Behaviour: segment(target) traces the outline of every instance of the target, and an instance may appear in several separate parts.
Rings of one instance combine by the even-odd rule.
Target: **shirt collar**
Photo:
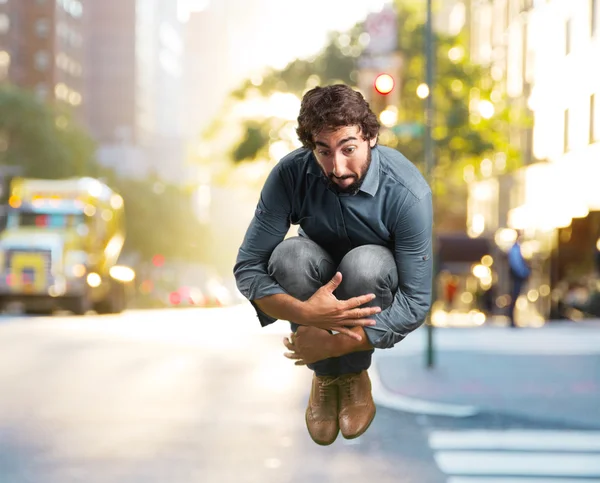
[[[364,180],[359,190],[374,197],[377,192],[379,185],[379,150],[375,147],[371,149],[371,162]]]
[[[371,149],[371,163],[364,180],[359,190],[373,197],[374,197],[377,192],[379,185],[379,150],[375,147]],[[322,178],[324,182],[328,182],[322,170],[311,151],[309,164],[307,172]]]

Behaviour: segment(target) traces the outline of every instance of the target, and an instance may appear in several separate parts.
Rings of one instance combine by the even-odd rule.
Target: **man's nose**
[[[341,177],[345,175],[347,170],[346,167],[346,162],[342,153],[335,153],[333,160],[333,174],[337,177]]]

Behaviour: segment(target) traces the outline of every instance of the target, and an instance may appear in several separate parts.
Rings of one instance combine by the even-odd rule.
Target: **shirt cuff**
[[[392,348],[397,343],[403,340],[406,336],[396,333],[388,328],[379,326],[365,326],[363,329],[369,341],[374,348],[383,349]]]
[[[268,296],[278,294],[286,294],[287,292],[270,277],[267,275],[260,275],[256,277],[251,285],[250,289],[245,295],[253,306],[255,310],[260,323],[263,327],[274,323],[277,319],[270,316],[262,311],[254,301],[255,299],[259,299]]]
[[[262,311],[254,301],[250,301],[256,312],[259,321],[262,327],[264,327],[273,323],[277,321],[278,320],[268,315]]]

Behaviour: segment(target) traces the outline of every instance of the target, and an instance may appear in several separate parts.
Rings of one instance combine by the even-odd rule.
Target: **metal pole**
[[[427,0],[427,13],[425,39],[426,73],[426,83],[430,92],[426,98],[425,119],[425,155],[426,177],[433,189],[434,158],[432,134],[433,120],[433,67],[434,57],[432,23],[433,23],[432,6],[432,0]],[[433,332],[434,328],[431,319],[430,314],[427,321],[427,340],[426,363],[428,369],[434,366],[434,346]],[[433,264],[433,283],[435,287],[436,261],[435,251],[434,249]],[[435,301],[433,297],[436,291],[433,289],[432,300]]]

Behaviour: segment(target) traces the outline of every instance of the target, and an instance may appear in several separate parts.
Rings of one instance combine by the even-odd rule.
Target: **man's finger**
[[[301,356],[298,354],[294,352],[285,352],[284,355],[286,358],[295,360],[296,359],[301,359]]]
[[[284,338],[283,341],[284,346],[290,350],[294,350],[294,346],[288,338]]]
[[[345,301],[344,302],[344,309],[353,309],[361,306],[371,301],[376,298],[375,294],[370,293],[356,297],[351,298]]]
[[[366,318],[357,319],[353,318],[347,318],[340,320],[336,321],[335,324],[339,324],[343,326],[350,326],[354,327],[358,326],[363,327],[373,326],[376,325],[376,321],[372,319]],[[339,330],[334,328],[333,330]]]
[[[296,366],[302,366],[307,364],[303,361],[301,360],[296,362],[295,363]]]
[[[344,327],[334,327],[333,329],[342,334],[344,334],[358,341],[362,341],[362,337],[358,334],[349,329],[348,329]]]
[[[337,288],[340,284],[342,280],[342,276],[341,272],[337,272],[334,276],[325,286],[330,293],[333,293]]]
[[[380,307],[368,307],[364,308],[353,309],[348,311],[344,315],[345,318],[354,319],[360,319],[374,315],[382,311]]]

